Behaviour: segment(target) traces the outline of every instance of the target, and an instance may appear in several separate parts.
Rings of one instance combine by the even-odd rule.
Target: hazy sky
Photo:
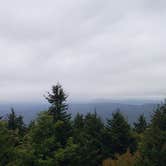
[[[49,91],[52,85],[59,81],[64,87],[72,100],[87,100],[101,98],[111,99],[120,98],[158,98],[166,97],[166,0],[81,0],[6,0],[4,1],[0,0],[0,102],[7,101],[35,101],[42,100],[46,91]]]

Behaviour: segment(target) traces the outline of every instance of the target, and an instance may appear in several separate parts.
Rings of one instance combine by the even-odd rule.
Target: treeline
[[[24,124],[23,117],[15,114],[14,109],[12,109],[10,114],[5,117],[0,117],[0,166],[101,166],[99,165],[108,166],[166,166],[166,103],[159,105],[152,115],[151,121],[148,125],[145,118],[142,114],[135,123],[131,126],[120,111],[120,110],[115,111],[107,120],[105,124],[96,113],[88,113],[88,114],[84,116],[78,113],[73,120],[68,112],[67,97],[61,85],[57,84],[57,85],[52,87],[52,92],[45,97],[50,104],[50,108],[46,111],[40,113],[35,121],[32,121],[28,126]]]

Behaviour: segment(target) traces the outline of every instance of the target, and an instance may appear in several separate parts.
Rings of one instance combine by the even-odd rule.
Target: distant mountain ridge
[[[129,123],[132,123],[137,120],[137,119],[140,114],[144,114],[148,121],[150,120],[150,116],[157,106],[157,103],[134,104],[121,103],[103,102],[102,102],[93,102],[89,103],[70,103],[69,106],[69,111],[72,115],[73,118],[77,113],[85,114],[84,115],[89,112],[93,112],[96,111],[97,113],[101,118],[101,119],[105,121],[107,119],[111,117],[112,113],[118,109],[122,112],[127,119],[128,119]],[[44,103],[40,104],[36,103],[16,103],[14,104],[0,104],[0,116],[4,116],[8,113],[10,112],[10,108],[12,107],[14,108],[16,113],[22,115],[24,118],[24,122],[28,123],[36,118],[38,113],[42,111],[49,109],[49,105]]]

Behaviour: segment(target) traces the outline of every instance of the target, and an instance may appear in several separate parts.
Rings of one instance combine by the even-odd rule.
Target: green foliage
[[[75,157],[79,154],[77,154],[78,146],[77,144],[74,144],[73,139],[74,138],[70,137],[67,142],[66,146],[64,148],[60,148],[56,151],[55,156],[56,165],[59,166],[63,166],[70,165],[74,166],[76,163],[76,158],[78,157]]]
[[[35,124],[31,129],[30,131],[31,143],[34,151],[34,155],[35,155],[37,159],[36,161],[37,165],[46,165],[51,166],[55,164],[56,166],[66,165],[72,161],[73,161],[74,155],[76,155],[77,145],[73,143],[73,141],[72,137],[65,138],[67,139],[67,143],[62,145],[61,140],[65,139],[63,138],[64,132],[63,128],[65,124],[64,121],[58,120],[56,122],[52,123],[53,117],[48,112],[44,112],[39,115],[39,116]]]
[[[84,166],[83,165],[89,166],[93,166],[97,165],[102,162],[103,158],[104,158],[103,154],[102,137],[103,133],[104,125],[101,120],[97,115],[96,113],[89,113],[84,117],[81,115],[77,114],[77,115],[74,120],[74,140],[79,146],[77,154],[77,158],[76,165]]]
[[[32,165],[30,166],[36,165],[35,163],[35,159],[36,159],[34,154],[33,151],[31,144],[29,142],[23,141],[25,142],[20,145],[16,147],[15,148],[13,156],[14,160],[13,158],[12,162],[9,163],[9,165],[14,166],[12,165],[17,166],[28,166]]]
[[[6,165],[12,160],[14,149],[15,144],[16,144],[14,136],[12,132],[7,129],[7,125],[5,121],[0,121],[0,166],[2,166]]]
[[[8,114],[8,129],[11,130],[18,130],[19,134],[22,135],[24,134],[26,129],[25,125],[23,121],[23,118],[20,114],[18,117],[15,113],[13,108],[12,107],[11,112],[12,113]]]
[[[118,111],[112,114],[112,118],[107,120],[106,126],[107,144],[107,148],[111,149],[110,150],[110,153],[114,153],[113,154],[117,153],[121,154],[126,152],[129,147],[132,151],[135,150],[135,140],[133,136],[132,135],[131,131],[130,126],[127,121],[126,121],[124,117],[120,112],[121,111]],[[111,141],[108,141],[109,140]]]
[[[166,160],[166,119],[166,104],[164,103],[163,105],[159,106],[152,117],[152,122],[149,128],[146,130],[141,143],[140,147],[141,157],[139,163],[138,161],[138,165],[147,166],[165,166]]]
[[[158,127],[160,130],[165,131],[166,131],[166,102],[162,104],[158,106],[159,107],[155,110],[157,111],[154,111],[154,114],[152,118],[152,123],[153,127]]]
[[[138,117],[138,122],[134,123],[134,130],[138,133],[143,133],[147,127],[147,123],[145,118],[144,115],[140,115],[139,119]]]
[[[38,115],[37,119],[31,122],[27,128],[23,121],[23,117],[15,114],[14,109],[12,109],[10,114],[8,114],[7,119],[0,118],[0,166],[98,166],[103,164],[104,166],[108,165],[113,166],[165,166],[166,160],[166,103],[159,106],[153,114],[151,122],[148,127],[144,116],[142,114],[136,123],[134,123],[134,131],[131,127],[120,111],[113,113],[111,119],[110,117],[104,125],[103,121],[98,116],[96,112],[86,114],[85,116],[77,114],[73,120],[71,120],[70,116],[67,112],[68,105],[66,103],[67,96],[64,92],[62,86],[58,84],[52,88],[52,93],[48,93],[46,98],[51,105],[48,111],[42,112]],[[139,149],[137,149],[137,143],[139,145]],[[138,152],[134,153],[137,150]]]
[[[8,116],[8,129],[15,130],[17,127],[16,121],[17,117],[16,116],[13,108],[11,108],[11,112]]]
[[[47,100],[51,105],[49,109],[49,114],[53,116],[53,120],[54,122],[58,120],[67,121],[70,119],[70,115],[68,114],[67,114],[66,110],[68,109],[68,105],[66,104],[67,96],[64,91],[61,85],[59,84],[58,84],[52,87],[52,93],[49,93],[48,91],[48,96],[44,98],[48,99]]]
[[[60,148],[60,142],[59,145],[56,139],[55,134],[56,124],[53,125],[52,121],[53,117],[52,116],[47,113],[49,112],[44,112],[40,114],[35,124],[31,129],[29,134],[30,136],[30,140],[34,150],[35,155],[41,160],[41,159],[45,160],[50,157],[52,157],[54,156],[54,152],[59,146]]]
[[[82,130],[84,127],[84,119],[83,115],[82,115],[78,113],[77,114],[74,119],[74,123],[73,126],[75,130]]]
[[[52,87],[52,93],[48,93],[48,96],[46,98],[47,100],[51,105],[48,111],[48,114],[52,116],[52,120],[55,126],[56,125],[60,125],[56,130],[56,137],[58,141],[60,144],[65,145],[67,141],[68,137],[70,137],[72,132],[70,118],[71,118],[70,114],[67,113],[68,105],[66,104],[67,96],[64,91],[61,85],[60,84],[56,84],[58,85]]]

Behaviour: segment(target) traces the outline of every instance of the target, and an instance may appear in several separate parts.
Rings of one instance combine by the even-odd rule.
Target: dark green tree
[[[83,137],[84,133],[85,135],[84,128],[85,125],[84,120],[84,116],[81,114],[77,113],[75,117],[74,116],[73,125],[73,135],[74,139],[76,142],[80,142]]]
[[[17,129],[18,130],[18,134],[20,135],[24,135],[26,128],[25,124],[24,123],[23,118],[20,114],[18,117],[15,113],[14,109],[12,107],[11,112],[12,113],[8,114],[8,119],[7,117],[8,121],[8,129],[11,130],[16,130]]]
[[[155,110],[153,115],[152,116],[152,125],[153,127],[157,127],[161,130],[166,131],[166,100],[163,104],[159,105],[158,106],[156,110]]]
[[[84,118],[82,114],[77,113],[74,119],[73,125],[74,129],[82,130],[84,127]]]
[[[98,117],[96,113],[88,113],[84,118],[83,115],[77,114],[77,115],[74,120],[74,140],[77,145],[79,145],[79,147],[76,158],[75,165],[84,166],[84,165],[89,166],[93,166],[100,165],[104,157],[103,154],[102,138],[104,127],[104,125],[100,118]]]
[[[50,115],[47,111],[45,112],[40,113],[37,119],[30,129],[30,142],[33,148],[32,148],[36,159],[35,159],[34,163],[37,163],[37,166],[42,166],[46,165],[50,166],[55,165],[59,166],[74,165],[77,154],[77,148],[78,146],[73,142],[73,138],[71,137],[66,137],[66,143],[62,145],[62,141],[64,138],[65,133],[63,133],[64,131],[64,121],[59,121],[52,123],[53,121],[53,117],[54,116]]]
[[[130,125],[128,123],[124,117],[120,112],[119,109],[118,111],[112,114],[112,118],[107,120],[106,127],[106,129],[108,136],[106,137],[110,140],[106,142],[108,143],[107,148],[111,149],[110,150],[110,153],[117,153],[121,154],[126,152],[128,148],[129,149],[134,150],[136,145],[135,146],[135,141],[131,133]]]
[[[30,140],[34,154],[36,157],[35,163],[40,166],[41,165],[51,165],[49,166],[55,165],[64,166],[68,165],[68,162],[73,160],[72,159],[74,154],[77,147],[72,140],[72,127],[70,118],[70,114],[68,114],[67,109],[68,111],[68,106],[66,102],[67,98],[67,96],[64,92],[63,87],[62,89],[61,85],[57,84],[57,85],[52,87],[52,93],[48,93],[48,95],[46,98],[51,105],[48,111],[47,111],[40,113],[36,121],[33,122],[29,127],[30,136]]]
[[[14,108],[11,108],[11,112],[12,113],[8,114],[8,129],[11,130],[15,130],[17,127],[17,123],[16,118],[17,118],[15,113]]]
[[[78,145],[73,142],[73,138],[71,136],[67,141],[67,143],[65,147],[64,148],[60,148],[56,151],[55,156],[55,165],[60,166],[79,166],[77,165],[78,157],[78,148],[81,148]]]
[[[1,122],[0,120],[0,166],[4,166],[10,163],[13,159],[14,150],[17,140],[17,136],[13,134],[14,133],[9,130],[8,130],[6,121],[2,120]]]
[[[32,148],[36,157],[36,163],[38,163],[40,165],[39,163],[48,163],[53,162],[54,156],[55,151],[59,148],[61,147],[61,145],[58,141],[55,134],[56,129],[57,129],[57,131],[60,126],[60,124],[54,124],[52,123],[53,117],[46,112],[44,112],[39,114],[37,119],[33,125],[30,129],[29,134],[30,138],[29,139],[32,146]]]
[[[147,124],[146,119],[144,115],[140,115],[137,122],[135,123],[134,124],[134,130],[138,133],[143,133],[147,127]]]
[[[65,122],[69,120],[71,118],[70,114],[67,113],[68,105],[66,102],[68,96],[65,93],[61,85],[59,84],[58,84],[52,87],[52,93],[49,93],[48,91],[48,95],[45,97],[47,100],[51,105],[49,109],[49,114],[53,116],[53,121],[55,122],[59,120],[65,121]]]
[[[150,125],[145,132],[145,134],[144,134],[140,148],[141,156],[140,164],[138,165],[145,166],[165,166],[166,160],[166,103],[164,103],[157,108],[152,117],[151,123]]]
[[[46,98],[47,100],[51,105],[48,111],[49,115],[51,115],[53,118],[53,122],[55,125],[59,125],[60,127],[56,129],[55,134],[55,138],[56,136],[57,140],[61,142],[61,145],[65,145],[67,142],[68,137],[70,137],[72,131],[71,124],[70,120],[71,116],[67,111],[68,111],[68,105],[66,99],[67,101],[67,96],[64,91],[61,85],[59,84],[58,84],[52,87],[52,93],[49,93],[48,91],[48,95]]]

